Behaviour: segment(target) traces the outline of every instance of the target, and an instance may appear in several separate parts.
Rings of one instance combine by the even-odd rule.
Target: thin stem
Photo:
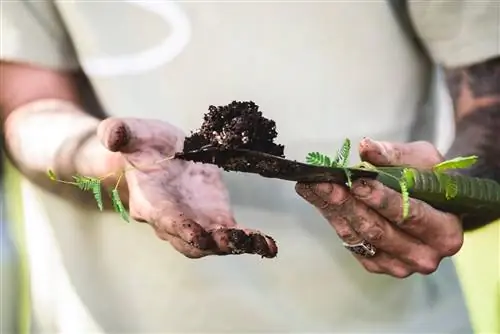
[[[78,185],[78,183],[69,181],[65,181],[60,179],[55,179],[55,181],[61,183],[65,184],[76,185],[74,186]]]
[[[139,166],[130,166],[123,171],[126,172],[131,170],[138,169],[150,166],[158,164],[162,162],[167,161],[173,159],[174,159],[175,155],[172,155],[158,160],[153,162],[153,163],[145,165]]]
[[[113,190],[117,190],[118,187],[120,183],[121,179],[125,173],[125,171],[122,171],[118,178],[117,182]]]

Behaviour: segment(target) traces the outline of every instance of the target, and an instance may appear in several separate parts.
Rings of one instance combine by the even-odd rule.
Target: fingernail
[[[269,257],[273,254],[270,254],[270,249],[268,245],[267,241],[265,237],[259,234],[255,233],[251,233],[252,245],[253,249],[252,252],[261,256],[262,257]]]
[[[321,184],[317,184],[313,187],[313,191],[316,195],[325,200],[328,200],[333,189],[333,185],[329,183],[319,183]]]
[[[372,192],[372,188],[369,182],[370,181],[365,180],[361,179],[363,180],[359,180],[354,183],[351,189],[351,192],[356,196],[361,198],[369,196]]]
[[[365,136],[364,141],[368,151],[373,151],[375,152],[387,160],[389,159],[389,153],[386,146],[379,142]]]
[[[109,122],[103,125],[104,130],[103,136],[104,144],[110,151],[115,152],[122,150],[129,142],[131,135],[130,130],[126,124],[119,120],[111,119],[103,122]]]

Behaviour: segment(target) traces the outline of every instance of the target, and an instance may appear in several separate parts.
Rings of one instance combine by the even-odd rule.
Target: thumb
[[[359,153],[362,160],[380,166],[411,166],[420,169],[430,169],[435,165],[443,161],[443,157],[433,144],[425,141],[418,141],[407,143],[388,142],[382,141],[376,141],[369,138],[364,138],[359,145]]]
[[[167,152],[172,153],[182,147],[183,135],[180,130],[169,124],[161,121],[140,119],[136,118],[119,118],[111,117],[104,120],[100,123],[97,131],[97,135],[103,145],[109,150],[113,152],[130,153],[136,152],[147,147],[156,149],[161,152]]]

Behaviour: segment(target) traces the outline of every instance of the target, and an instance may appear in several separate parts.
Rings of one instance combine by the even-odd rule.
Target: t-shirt
[[[449,2],[444,1],[433,1],[431,5],[422,1],[414,1],[409,8],[416,32],[425,42],[427,48],[435,61],[449,67],[468,65],[500,56],[500,2],[495,0],[477,1],[473,0]],[[475,333],[500,333],[500,219],[481,229],[466,233],[463,247],[454,260],[466,297]],[[450,110],[452,106],[449,99],[441,98],[439,104],[440,110]],[[451,142],[450,137],[443,141]]]
[[[401,141],[408,140],[415,117],[423,109],[430,77],[426,62],[399,26],[385,2],[163,2],[128,1],[116,2],[43,1],[37,2],[15,1],[4,3],[2,59],[22,61],[58,69],[83,69],[103,109],[111,116],[144,117],[165,120],[187,131],[197,127],[209,104],[222,105],[234,100],[254,100],[278,125],[278,141],[286,146],[286,155],[293,159],[302,159],[309,150],[334,153],[346,136],[356,142],[363,137]],[[45,192],[23,180],[25,238],[28,249],[34,318],[40,332],[95,333],[129,333],[370,332],[420,333],[439,332],[470,332],[468,317],[452,261],[445,258],[437,272],[428,276],[415,275],[403,280],[366,273],[315,209],[295,195],[292,183],[246,175],[224,173],[236,219],[248,227],[260,229],[276,238],[280,249],[277,259],[264,260],[254,256],[211,257],[190,261],[155,236],[146,224],[125,224],[116,214],[84,211],[77,204]],[[426,20],[440,21],[439,12]],[[461,2],[449,6],[461,8]]]

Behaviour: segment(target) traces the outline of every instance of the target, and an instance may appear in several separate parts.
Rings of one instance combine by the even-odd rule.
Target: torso
[[[162,119],[189,131],[199,125],[202,115],[210,104],[222,105],[235,100],[252,100],[259,104],[266,116],[278,122],[279,142],[286,145],[286,156],[301,160],[310,149],[334,154],[346,136],[356,142],[364,136],[389,140],[406,141],[413,118],[423,100],[428,77],[419,57],[400,31],[386,4],[382,2],[366,3],[215,2],[201,3],[139,2],[125,1],[120,3],[92,2],[62,2],[57,4],[73,39],[83,66],[105,110],[111,115]],[[189,260],[155,237],[151,229],[143,224],[125,224],[112,214],[84,213],[55,197],[44,194],[49,224],[33,229],[31,238],[45,237],[59,247],[32,246],[33,260],[38,256],[50,266],[34,269],[33,275],[43,281],[35,287],[35,304],[47,306],[41,311],[53,321],[45,326],[73,328],[70,321],[82,322],[109,332],[324,332],[451,332],[468,326],[465,308],[451,261],[445,260],[436,274],[427,277],[415,276],[401,280],[366,273],[349,253],[344,250],[335,232],[316,211],[295,194],[293,184],[251,176],[226,174],[236,219],[244,225],[262,230],[276,238],[281,252],[272,260],[243,256]],[[55,298],[39,292],[61,290]]]

